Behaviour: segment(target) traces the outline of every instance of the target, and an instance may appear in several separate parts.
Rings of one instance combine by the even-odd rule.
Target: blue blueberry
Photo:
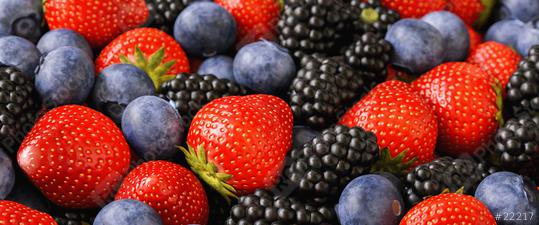
[[[127,199],[120,200],[114,201],[108,204],[100,210],[95,219],[93,225],[163,225],[162,221],[158,213],[152,208],[146,204],[137,200]]]
[[[198,70],[197,73],[202,75],[205,74],[212,74],[221,79],[227,79],[234,82],[233,69],[233,58],[223,55],[216,55],[218,56],[211,57],[203,61]]]
[[[518,19],[524,22],[527,22],[539,16],[539,1],[535,0],[501,0],[500,13],[502,18],[513,18]]]
[[[444,58],[444,40],[442,34],[433,26],[423,21],[414,19],[402,19],[391,26],[391,27],[386,35],[385,39],[393,45],[392,64],[399,68],[404,69],[413,74],[420,74],[429,70],[443,62]]]
[[[65,46],[52,51],[43,57],[40,64],[36,70],[36,75],[35,82],[36,88],[42,99],[42,102],[48,107],[53,107],[70,104],[83,104],[89,95],[95,80],[95,68],[92,59],[83,51],[75,47]]]
[[[321,132],[306,126],[294,126],[293,131],[293,148],[296,149],[303,147],[303,145],[309,142],[317,136],[321,134]]]
[[[0,26],[4,27],[8,33],[25,38],[35,43],[39,38],[41,34],[41,13],[39,7],[40,3],[34,0],[0,0]]]
[[[208,57],[226,52],[235,42],[236,34],[236,23],[232,15],[224,8],[212,2],[203,1],[191,4],[180,13],[175,22],[174,29],[174,37],[181,45],[184,50],[190,55]]]
[[[516,48],[520,55],[525,56],[527,56],[529,50],[532,46],[537,45],[539,44],[539,29],[536,28],[528,24],[521,30],[520,34],[517,39],[516,46]]]
[[[490,26],[487,32],[485,37],[485,41],[494,41],[516,48],[517,39],[520,33],[524,26],[524,23],[519,20],[515,19],[510,19],[506,20],[501,20]]]
[[[20,69],[27,78],[34,79],[34,69],[38,66],[41,54],[34,44],[23,38],[15,36],[5,36],[0,38],[0,63],[7,65],[14,66]]]
[[[183,120],[175,108],[166,101],[158,97],[152,96],[141,96],[132,101],[126,108],[122,116],[121,125],[123,133],[131,147],[137,154],[147,161],[157,159],[167,159],[174,155],[184,136],[185,128]]]
[[[91,48],[89,44],[82,35],[72,30],[68,29],[55,29],[44,34],[41,38],[37,44],[37,47],[42,54],[45,54],[53,50],[63,46],[69,46],[76,47],[84,51],[93,59],[93,53]]]
[[[421,20],[426,22],[435,27],[442,35],[445,46],[444,50],[445,56],[445,61],[461,61],[465,59],[468,53],[470,43],[469,36],[465,23],[456,15],[450,12],[446,11],[437,11],[428,14],[421,18]]]
[[[15,183],[15,173],[14,171],[12,162],[8,156],[1,149],[0,152],[0,200],[2,200],[6,198],[11,191]]]
[[[503,217],[496,221],[498,225],[535,225],[539,224],[539,193],[532,184],[521,176],[517,174],[509,172],[497,172],[485,178],[479,185],[475,193],[475,197],[488,207],[493,215],[500,215]],[[518,217],[522,220],[514,220]],[[511,221],[509,217],[514,218]],[[522,219],[526,216],[526,220]]]
[[[288,51],[275,43],[263,40],[263,41],[254,42],[242,47],[236,55],[233,65],[234,77],[236,82],[250,88],[258,93],[273,94],[278,94],[286,90],[296,74],[295,64]]]
[[[358,177],[350,182],[342,192],[338,203],[335,208],[341,225],[361,225],[366,224],[389,225],[395,225],[399,224],[399,220],[404,212],[404,205],[402,197],[398,189],[386,178],[379,175],[371,174]]]
[[[91,98],[93,107],[110,117],[115,123],[120,124],[122,115],[125,108],[130,102],[138,97],[146,95],[153,95],[155,92],[155,88],[151,79],[144,71],[131,64],[114,64],[103,69],[97,78]]]

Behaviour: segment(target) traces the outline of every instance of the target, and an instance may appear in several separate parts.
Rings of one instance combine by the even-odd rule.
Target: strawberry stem
[[[123,55],[120,56],[120,61],[123,63],[132,64],[146,72],[153,82],[156,89],[158,89],[162,83],[174,78],[174,76],[166,74],[170,69],[177,61],[173,60],[163,63],[164,58],[165,54],[165,49],[166,48],[162,47],[148,57],[146,57],[139,47],[135,47],[134,62],[130,60],[127,56]]]
[[[496,94],[496,105],[498,110],[496,113],[495,118],[497,122],[498,120],[498,124],[501,128],[504,124],[503,111],[503,92],[501,86],[501,85],[498,79],[495,79],[495,83],[491,85]]]
[[[403,151],[394,157],[391,157],[391,154],[388,148],[383,148],[385,149],[380,150],[380,155],[379,159],[371,168],[371,172],[387,172],[395,174],[399,176],[404,175],[409,168],[417,162],[417,156],[407,161],[403,160],[406,156],[407,150]]]

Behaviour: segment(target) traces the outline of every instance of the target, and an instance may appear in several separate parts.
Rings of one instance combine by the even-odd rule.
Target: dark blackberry
[[[0,149],[12,156],[16,153],[20,144],[26,135],[26,134],[32,127],[35,121],[39,107],[37,95],[35,91],[33,82],[22,74],[22,72],[14,67],[4,66],[0,66],[0,138],[2,141]]]
[[[177,75],[175,78],[162,84],[158,92],[160,97],[165,99],[171,101],[178,110],[180,114],[183,118],[186,124],[190,124],[190,122],[197,112],[206,104],[215,99],[227,96],[244,95],[248,92],[245,88],[226,79],[219,79],[213,75],[201,75],[193,73],[183,73]]]
[[[422,201],[424,198],[440,194],[447,189],[451,192],[455,192],[462,188],[464,194],[473,194],[477,186],[481,180],[495,171],[487,167],[482,163],[478,163],[470,159],[456,159],[449,157],[442,157],[430,162],[418,166],[406,175],[404,185],[405,198],[408,204],[412,206]]]
[[[382,5],[379,0],[351,0],[350,3],[353,17],[353,34],[362,34],[367,32],[371,32],[380,38],[384,38],[389,28],[392,24],[396,22],[400,19],[400,15],[395,11],[387,8]]]
[[[92,225],[96,216],[100,209],[81,209],[79,210],[62,208],[57,206],[51,210],[51,214],[55,220],[59,225]]]
[[[308,202],[319,204],[327,204],[336,203],[341,192],[351,180],[370,171],[371,167],[379,158],[379,150],[376,137],[373,133],[365,131],[360,127],[349,128],[343,125],[337,125],[323,131],[321,135],[304,145],[302,148],[294,149],[290,152],[287,163],[284,169],[282,177],[277,188],[283,192],[288,192],[294,196]]]
[[[340,112],[344,110],[348,103],[353,100],[357,100],[364,90],[363,73],[355,71],[341,60],[333,58],[326,58],[318,56],[312,56],[306,55],[301,59],[300,68],[289,89],[289,102],[296,122],[319,128],[324,128],[336,121]]]
[[[345,61],[356,70],[364,71],[365,76],[366,74],[365,80],[371,83],[379,83],[384,81],[387,76],[387,67],[390,62],[390,56],[392,49],[391,44],[382,37],[377,37],[374,33],[368,32],[360,37],[355,43],[351,45],[345,50],[344,55]]]
[[[240,197],[238,204],[232,207],[230,211],[230,216],[225,223],[227,225],[276,225],[324,225],[335,224],[335,214],[332,208],[328,207],[316,207],[288,197],[276,195],[271,192],[263,190],[258,190],[253,194]]]
[[[539,113],[539,44],[531,48],[527,57],[526,57],[521,61],[517,70],[511,77],[507,85],[506,90],[507,95],[505,104],[507,105],[506,109],[511,116],[509,117],[516,117],[524,114],[535,115]]]
[[[157,28],[170,34],[173,32],[173,28],[175,21],[177,17],[180,13],[185,7],[193,1],[191,0],[146,0],[147,5],[150,13],[150,26]]]

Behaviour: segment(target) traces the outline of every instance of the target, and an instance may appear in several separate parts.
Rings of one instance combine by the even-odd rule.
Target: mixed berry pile
[[[0,0],[0,224],[9,225],[446,225],[539,225],[539,0],[113,0]]]

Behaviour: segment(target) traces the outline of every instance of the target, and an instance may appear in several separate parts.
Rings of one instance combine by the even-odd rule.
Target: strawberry
[[[431,12],[443,10],[447,7],[447,0],[382,0],[381,2],[387,7],[396,11],[399,13],[401,18],[419,18]]]
[[[518,67],[521,57],[518,53],[509,47],[503,44],[492,41],[489,41],[482,44],[478,45],[474,51],[468,56],[467,62],[477,65],[482,70],[499,81],[502,87],[506,87],[512,74],[515,72]]]
[[[280,7],[277,0],[215,0],[216,3],[222,6],[230,12],[236,20],[238,32],[238,43],[240,47],[263,38],[267,40],[271,40],[274,39],[274,35],[275,27],[280,15]]]
[[[404,152],[405,154],[404,160],[409,161],[416,157],[418,164],[428,162],[434,158],[434,151],[436,143],[437,131],[437,121],[435,115],[425,102],[416,94],[408,84],[400,81],[387,81],[377,86],[367,95],[346,112],[339,122],[350,127],[359,126],[376,134],[380,148],[389,148],[391,156],[395,157]]]
[[[478,20],[482,12],[485,8],[481,1],[482,0],[448,0],[448,4],[447,9],[460,17],[466,24],[470,26],[474,24],[476,20]]]
[[[119,36],[106,46],[101,52],[96,61],[96,68],[98,72],[110,65],[120,63],[130,63],[135,65],[141,69],[147,72],[154,82],[157,89],[162,82],[172,78],[177,74],[184,72],[189,72],[189,62],[186,55],[180,45],[176,42],[174,38],[162,31],[154,28],[138,28],[129,31]]]
[[[147,204],[156,210],[159,214],[165,225],[181,225],[194,224],[207,225],[209,209],[207,197],[202,185],[192,172],[179,165],[165,161],[151,161],[142,164],[134,169],[126,176],[115,197],[116,200],[123,199],[131,199],[138,200]]]
[[[447,193],[428,198],[412,208],[404,217],[401,221],[399,225],[417,225],[438,224],[442,225],[457,224],[490,225],[496,225],[495,219],[486,206],[474,197],[468,195],[451,193]]]
[[[291,146],[293,119],[290,107],[282,100],[274,96],[261,94],[255,95],[226,97],[214,100],[203,107],[195,116],[192,122],[188,134],[187,141],[190,150],[182,149],[191,167],[204,180],[226,198],[234,197],[236,193],[242,195],[252,193],[257,189],[267,189],[273,186],[277,181],[284,164],[286,155]]]
[[[483,42],[483,39],[481,35],[470,26],[466,25],[467,30],[469,34],[470,43],[469,52],[470,55],[476,47]]]
[[[103,47],[117,36],[126,31],[141,25],[147,21],[149,14],[146,4],[144,0],[109,0],[105,1],[101,0],[45,0],[43,5],[47,22],[50,29],[67,28],[76,31],[85,37],[94,49],[98,49]]]
[[[45,196],[54,203],[63,207],[72,208],[87,208],[96,207],[105,202],[112,193],[128,170],[130,159],[130,152],[129,147],[120,130],[109,118],[94,110],[83,106],[73,105],[68,105],[56,108],[48,112],[39,120],[26,137],[21,145],[17,156],[18,164],[30,179],[33,184],[40,189]]]
[[[5,225],[22,225],[26,224],[45,225],[57,225],[56,221],[49,215],[45,213],[32,209],[24,205],[20,204],[16,202],[4,200],[0,200],[0,224]]]
[[[456,156],[463,154],[472,154],[488,142],[488,141],[496,131],[499,121],[501,122],[501,89],[495,86],[492,78],[478,67],[468,63],[456,62],[454,63],[446,63],[438,66],[428,72],[412,83],[412,87],[423,97],[433,109],[437,116],[439,121],[439,129],[438,146],[441,151],[449,155]]]

